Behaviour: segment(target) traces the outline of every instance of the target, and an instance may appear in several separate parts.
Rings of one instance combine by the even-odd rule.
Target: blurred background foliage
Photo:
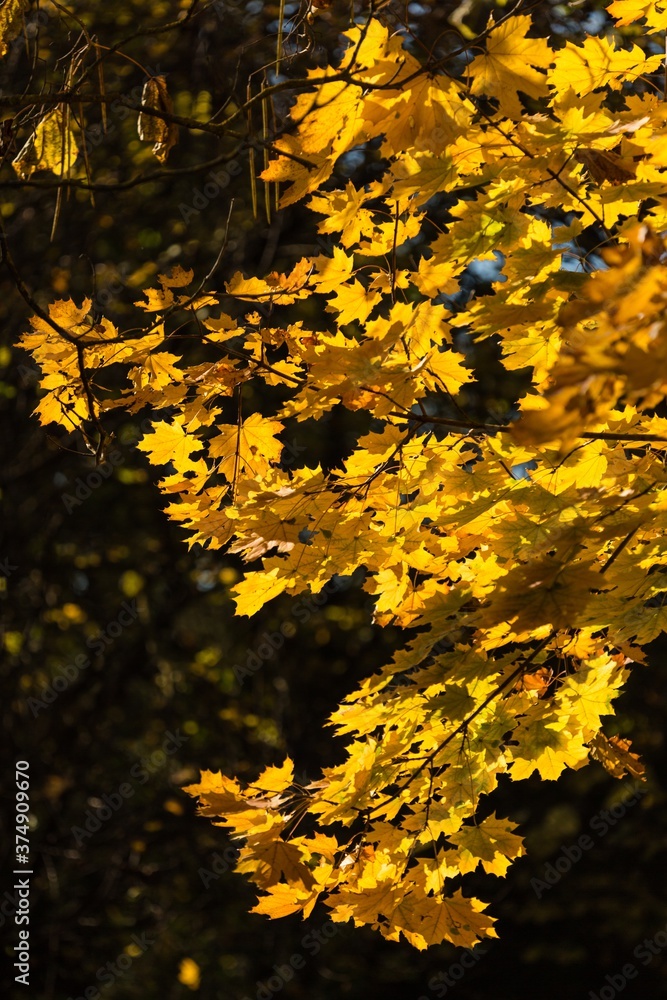
[[[446,944],[423,953],[345,924],[331,940],[304,937],[326,926],[327,911],[271,922],[248,913],[254,894],[227,862],[233,856],[224,832],[194,814],[194,802],[180,790],[205,767],[249,778],[290,754],[303,781],[340,758],[341,744],[323,724],[342,696],[387,660],[403,639],[398,629],[374,627],[369,597],[351,585],[305,612],[289,599],[275,600],[252,620],[234,618],[229,592],[241,574],[236,558],[185,546],[180,530],[161,512],[164,504],[144,455],[137,451],[142,415],[112,417],[108,428],[117,457],[111,476],[102,479],[81,441],[42,429],[30,414],[39,395],[37,373],[14,345],[29,312],[5,274],[1,277],[0,399],[4,424],[0,473],[4,509],[1,543],[3,730],[9,769],[14,758],[30,761],[34,868],[31,922],[32,994],[46,1000],[65,1000],[106,982],[101,996],[120,1000],[290,998],[429,998],[587,997],[630,960],[641,968],[624,997],[662,996],[667,978],[667,949],[641,967],[632,949],[665,928],[664,877],[667,856],[664,640],[654,643],[645,664],[636,667],[610,731],[629,737],[648,765],[648,790],[539,900],[532,884],[626,789],[595,765],[551,783],[504,783],[495,797],[500,813],[521,822],[530,851],[503,880],[486,877],[480,892],[497,918],[500,937],[461,979],[440,979],[461,956]],[[254,213],[248,149],[234,156],[241,169],[203,211],[194,202],[216,158],[231,157],[240,140],[185,130],[158,178],[137,184],[133,178],[159,169],[148,144],[137,139],[136,114],[109,110],[105,132],[99,107],[91,104],[77,120],[88,144],[92,193],[84,171],[62,194],[54,233],[57,179],[43,172],[20,184],[10,162],[34,125],[32,109],[16,115],[6,99],[1,110],[16,134],[6,145],[0,179],[2,217],[11,251],[25,282],[42,306],[57,297],[92,298],[93,308],[126,329],[137,320],[133,303],[157,273],[176,263],[206,275],[230,229],[214,288],[238,270],[260,274],[322,251],[313,220],[301,206],[267,213],[262,190]],[[176,113],[202,120],[238,109],[272,74],[281,4],[254,0],[194,4],[143,0],[103,5],[92,2],[30,5],[22,32],[0,64],[0,99],[62,87],[70,60],[87,35],[113,50],[103,62],[106,92],[139,96],[147,72],[165,74]],[[498,3],[424,1],[386,4],[385,14],[417,52],[446,56],[462,45],[452,14],[467,38],[482,30]],[[338,0],[308,25],[303,4],[286,3],[283,80],[336,57],[352,3]],[[502,378],[491,341],[469,350],[476,377],[460,404],[476,416],[510,409],[521,385]],[[573,38],[610,28],[601,3],[558,4],[527,4],[540,32]],[[332,467],[350,447],[360,418],[337,407],[323,433],[305,422],[298,441]],[[364,183],[382,168],[372,147],[342,157],[332,183]],[[234,671],[287,621],[295,633],[248,678]],[[12,858],[3,863],[3,943],[8,957],[17,937],[12,918]],[[489,275],[472,268],[462,296],[490,292]],[[327,321],[310,303],[299,303],[293,316],[311,323]],[[278,974],[295,953],[305,964],[285,983]],[[90,833],[85,821],[106,803],[109,817]],[[236,127],[246,136],[261,125],[242,116]],[[10,974],[3,995],[26,996]],[[279,119],[288,109],[288,95],[275,104]],[[75,676],[62,688],[68,664]]]

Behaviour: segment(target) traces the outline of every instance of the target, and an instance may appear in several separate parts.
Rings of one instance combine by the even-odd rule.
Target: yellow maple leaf
[[[462,872],[473,871],[480,862],[486,872],[498,875],[504,875],[512,860],[524,854],[523,839],[512,831],[516,828],[507,822],[494,817],[490,817],[476,825],[464,826],[457,832],[449,836],[449,840],[460,849],[460,868]]]
[[[361,207],[369,197],[369,192],[362,188],[356,189],[352,182],[348,181],[345,191],[321,192],[311,198],[309,204],[311,210],[327,216],[318,226],[319,232],[327,234],[341,232],[341,241],[344,246],[350,246],[357,243],[366,222],[370,220],[371,216],[369,212]]]
[[[458,283],[453,277],[460,269],[456,261],[444,261],[437,258],[427,259],[423,256],[419,262],[418,272],[411,272],[409,276],[412,283],[420,292],[428,298],[433,298],[444,293],[450,295],[458,290]]]
[[[526,34],[531,25],[531,18],[526,15],[508,17],[500,26],[493,28],[493,21],[488,22],[491,29],[487,39],[487,52],[474,58],[467,71],[473,79],[472,94],[483,94],[499,99],[501,110],[511,118],[521,118],[524,114],[518,95],[519,91],[537,99],[548,95],[547,76],[539,71],[548,67],[552,63],[553,53],[543,38],[527,38]]]
[[[194,435],[189,435],[178,421],[174,419],[171,423],[164,421],[153,424],[153,431],[145,435],[137,447],[148,454],[153,465],[173,464],[180,474],[192,471],[197,472],[201,471],[199,464],[190,458],[191,454],[200,450],[203,446],[203,442]]]
[[[233,781],[218,773],[204,771],[201,775],[200,783],[187,786],[184,790],[191,795],[199,798],[199,810],[202,815],[210,817],[224,817],[224,822],[218,825],[231,826],[236,834],[252,839],[257,843],[272,830],[275,835],[281,834],[285,826],[286,819],[280,811],[283,801],[280,795],[268,797],[253,797],[249,790],[243,791],[237,782]]]
[[[237,584],[232,592],[236,605],[236,614],[252,616],[270,600],[284,592],[290,581],[279,568],[275,568],[265,573],[248,573],[244,579]]]
[[[226,283],[227,290],[230,294],[242,299],[260,302],[270,302],[283,305],[292,303],[308,294],[308,279],[312,269],[312,263],[304,257],[295,266],[289,274],[281,274],[277,272],[273,272],[265,279],[255,277],[245,278],[241,273],[237,272],[230,281]]]
[[[288,788],[292,782],[294,777],[294,763],[288,756],[281,766],[270,766],[266,768],[252,784],[251,789],[257,788],[265,792],[281,792]]]
[[[663,56],[647,56],[639,46],[633,45],[631,49],[616,48],[609,38],[592,36],[585,39],[581,46],[568,42],[553,55],[555,66],[549,78],[550,85],[560,92],[566,92],[571,88],[580,98],[603,86],[610,86],[615,89],[620,88],[626,80],[636,80],[639,76],[651,73],[659,66]]]
[[[438,156],[421,155],[417,157],[411,157],[407,154],[397,163],[392,172],[397,179],[393,186],[393,193],[397,196],[416,196],[416,205],[422,205],[438,192],[449,190],[457,183],[459,173],[450,155],[442,153]]]
[[[305,910],[308,904],[319,894],[319,890],[311,891],[305,889],[300,885],[278,883],[267,888],[267,895],[261,897],[256,905],[250,912],[264,915],[274,918],[279,918]]]
[[[458,947],[471,948],[484,937],[495,937],[496,933],[493,929],[494,919],[482,912],[486,904],[477,899],[464,897],[461,891],[457,890],[453,895],[444,899],[431,901],[428,911],[423,916],[417,934],[406,937],[420,950],[430,945],[448,941]]]
[[[175,301],[171,288],[181,288],[191,283],[195,274],[192,269],[185,270],[180,265],[176,265],[168,274],[158,274],[158,280],[161,285],[160,289],[151,288],[143,290],[148,300],[144,302],[137,302],[138,306],[148,311],[157,311],[166,309],[172,306]]]
[[[592,660],[576,674],[567,677],[559,694],[559,698],[581,722],[588,729],[596,731],[601,728],[601,716],[613,714],[611,702],[620,693],[619,689],[628,677],[628,671],[624,669],[607,653]]]
[[[222,424],[216,425],[217,434],[209,440],[209,453],[212,458],[219,459],[218,469],[232,483],[241,475],[247,475],[253,478],[263,478],[269,470],[271,464],[279,461],[284,446],[276,437],[284,428],[283,423],[263,417],[260,413],[253,413],[240,426],[235,424]]]
[[[655,31],[661,31],[667,29],[667,11],[664,3],[653,0],[615,0],[607,6],[607,10],[616,20],[618,26],[633,25],[646,18],[647,26]]]
[[[421,374],[421,378],[427,387],[435,391],[444,388],[447,392],[454,394],[458,393],[462,385],[471,381],[474,377],[473,372],[464,365],[462,356],[451,349],[433,350],[426,360]]]
[[[638,755],[630,751],[631,742],[616,736],[608,737],[600,731],[590,743],[590,754],[593,759],[599,761],[610,774],[617,778],[621,778],[628,774],[642,781],[646,781],[645,768]]]
[[[212,815],[223,815],[228,808],[236,808],[241,801],[242,795],[241,788],[238,781],[227,777],[219,772],[201,771],[200,782],[186,786],[184,790],[194,797],[198,796],[211,803],[213,808],[220,808],[222,812],[213,812]],[[245,804],[241,807],[246,808]]]
[[[359,281],[355,280],[351,283],[339,287],[337,295],[328,300],[327,311],[338,312],[337,322],[340,327],[349,323],[356,322],[364,324],[370,313],[380,301],[382,296],[379,292],[367,290]]]
[[[547,722],[536,712],[531,719],[531,724],[515,731],[515,736],[519,744],[518,748],[512,748],[512,766],[509,773],[513,780],[520,780],[529,777],[536,769],[544,780],[556,780],[566,767],[577,768],[585,762],[588,752],[581,739],[576,739],[562,728],[562,722]]]
[[[549,624],[555,628],[565,628],[573,625],[585,611],[587,605],[593,598],[593,592],[610,588],[593,563],[564,565],[550,555],[533,561],[524,566],[518,565],[502,577],[488,608],[481,613],[486,624],[493,624],[503,621],[512,622],[517,631],[528,630]]]
[[[252,874],[255,881],[263,890],[278,885],[283,877],[290,886],[297,886],[308,890],[312,888],[314,880],[311,872],[305,861],[310,858],[310,853],[294,843],[280,839],[274,839],[264,834],[257,840],[241,850],[236,870],[242,874]]]
[[[310,283],[324,294],[335,291],[351,277],[353,265],[353,257],[347,254],[343,248],[335,246],[331,257],[325,256],[314,257],[313,264],[315,272],[311,277]]]
[[[82,392],[75,386],[63,385],[54,391],[47,394],[37,405],[35,412],[39,416],[41,424],[58,423],[69,431],[79,428],[83,422],[89,418],[88,404]],[[45,388],[49,387],[48,377],[41,382]]]
[[[129,375],[138,390],[149,385],[156,389],[163,389],[175,382],[181,382],[184,377],[184,371],[175,367],[175,363],[181,360],[179,356],[166,352],[157,352],[147,355],[143,365],[131,371]]]

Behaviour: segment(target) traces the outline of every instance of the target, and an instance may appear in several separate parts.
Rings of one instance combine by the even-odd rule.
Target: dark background
[[[1,294],[0,402],[4,424],[0,477],[4,507],[0,545],[0,590],[3,600],[1,709],[8,783],[3,844],[12,843],[13,761],[30,762],[32,861],[30,988],[16,985],[10,969],[4,996],[66,1000],[106,981],[104,999],[213,998],[397,998],[583,998],[617,989],[622,966],[631,961],[639,975],[621,990],[624,997],[662,997],[667,981],[667,946],[645,966],[633,949],[666,929],[665,642],[658,639],[632,675],[610,730],[630,739],[647,764],[646,793],[601,836],[599,814],[630,793],[631,780],[614,781],[597,765],[564,774],[558,782],[500,783],[497,810],[519,822],[530,852],[502,878],[469,876],[467,882],[489,903],[500,935],[462,976],[458,950],[444,944],[422,953],[348,924],[320,945],[310,934],[329,930],[325,906],[309,918],[274,921],[248,914],[255,897],[245,880],[222,863],[233,856],[225,831],[196,816],[194,801],[181,790],[204,768],[251,778],[289,753],[304,781],[339,758],[340,743],[323,724],[342,696],[388,659],[404,639],[398,630],[373,626],[371,601],[354,585],[336,594],[304,623],[294,616],[294,601],[279,598],[251,620],[233,617],[229,593],[241,572],[235,557],[188,547],[179,528],[167,519],[154,472],[136,447],[143,415],[110,417],[107,427],[119,456],[112,475],[91,489],[96,466],[79,437],[40,426],[31,413],[39,396],[37,372],[14,345],[30,313],[4,272]],[[1,210],[14,259],[39,302],[86,295],[120,327],[132,326],[139,291],[175,262],[204,276],[220,249],[232,197],[232,223],[215,287],[239,269],[251,274],[288,267],[305,254],[319,252],[313,221],[300,205],[271,217],[253,217],[247,152],[237,158],[243,169],[205,211],[185,213],[209,172],[197,165],[232,151],[236,140],[184,132],[168,162],[164,178],[122,189],[69,190],[50,240],[56,194],[52,174],[36,174],[34,185],[20,185],[9,162],[30,132],[26,117],[0,171]],[[124,44],[105,66],[107,90],[128,95],[146,79],[135,63],[165,71],[178,114],[211,113],[229,101],[243,102],[249,78],[256,88],[275,49],[278,3],[218,3],[172,32],[158,31],[189,5],[124,0],[121,4],[73,3],[68,8],[103,45]],[[60,85],[64,56],[80,38],[80,24],[45,5],[27,15],[27,30],[0,64],[1,96]],[[107,137],[95,130],[100,110],[90,109],[84,122],[94,180],[113,185],[158,167],[147,144],[137,140],[135,115],[111,117]],[[462,403],[473,414],[508,411],[518,387],[501,381],[492,347],[471,354],[476,376]],[[345,1],[314,23],[308,56],[297,28],[285,44],[290,75],[333,56],[350,6]],[[423,1],[407,11],[416,52],[432,45],[442,55],[462,45],[446,19],[458,4]],[[601,4],[541,4],[532,9],[540,31],[571,38],[605,27]],[[332,466],[354,439],[354,418],[335,410],[324,430],[303,425],[299,442]],[[240,685],[233,670],[286,620],[296,624],[296,635]],[[548,890],[533,882],[587,831],[595,844]],[[9,961],[18,934],[12,916],[12,854],[7,851],[2,868],[2,943]],[[372,148],[341,160],[332,183],[361,182],[381,167]],[[91,661],[47,705],[42,696],[81,653]],[[126,601],[137,616],[107,643],[98,636],[117,620]],[[464,23],[481,31],[494,5],[474,1]],[[200,966],[201,984],[194,990],[177,979],[185,957]],[[275,976],[298,953],[304,964],[286,984]],[[85,819],[105,804],[110,815],[91,833]],[[391,4],[387,16],[404,16],[406,4]],[[469,291],[489,291],[473,273]],[[296,24],[299,5],[286,5]]]

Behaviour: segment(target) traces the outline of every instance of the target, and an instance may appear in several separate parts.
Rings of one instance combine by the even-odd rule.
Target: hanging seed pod
[[[138,118],[138,135],[141,140],[154,142],[153,152],[160,162],[165,162],[170,151],[178,140],[178,127],[172,123],[164,120],[156,115],[141,113]],[[173,106],[167,90],[165,76],[155,76],[146,81],[142,94],[142,104],[158,112],[173,114]]]

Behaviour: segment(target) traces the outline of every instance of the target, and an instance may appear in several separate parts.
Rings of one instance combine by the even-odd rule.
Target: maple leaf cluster
[[[393,941],[402,935],[418,949],[446,940],[467,947],[495,933],[482,901],[466,894],[459,878],[479,868],[498,876],[524,851],[514,824],[489,812],[499,777],[552,779],[595,758],[617,777],[642,771],[627,742],[605,737],[601,726],[642,648],[666,628],[666,418],[658,414],[667,390],[667,250],[658,234],[666,230],[667,105],[650,81],[665,58],[645,42],[667,27],[660,4],[616,0],[607,8],[619,26],[642,22],[637,44],[624,45],[612,33],[575,42],[533,37],[528,14],[493,19],[461,74],[423,66],[378,14],[346,31],[347,47],[338,66],[312,71],[262,179],[282,185],[282,207],[304,200],[336,244],[332,253],[303,258],[287,273],[232,277],[223,295],[191,290],[195,275],[178,267],[145,292],[146,327],[125,335],[106,319],[90,324],[90,303],[55,302],[21,339],[43,371],[39,419],[85,430],[113,409],[150,410],[155,422],[139,446],[156,466],[168,467],[160,486],[171,499],[168,512],[196,542],[263,562],[235,587],[237,613],[250,616],[277,595],[313,591],[364,566],[377,623],[402,625],[406,643],[390,663],[348,695],[330,721],[349,740],[346,760],[306,787],[295,784],[291,760],[267,769],[250,787],[210,771],[188,789],[209,815],[244,841],[238,867],[262,892],[255,912],[275,917],[328,905],[332,920],[368,924]],[[474,379],[464,341],[497,338],[505,372],[528,372],[527,389],[512,417],[492,425],[466,416],[460,391]],[[305,420],[320,420],[337,406],[372,414],[372,429],[360,436],[342,468],[281,463],[284,434]],[[380,178],[362,187],[334,186],[336,161],[349,150],[375,141],[385,168]],[[493,295],[474,298],[459,312],[451,304],[465,270],[479,260],[502,262]],[[593,275],[564,268],[564,249],[592,227],[602,234],[601,265]],[[189,365],[169,333],[169,318],[186,313],[214,360]],[[272,413],[247,412],[248,389],[256,385],[280,390]],[[116,399],[102,389],[104,369],[121,364],[129,385]],[[451,206],[446,224],[433,226],[428,206],[445,194]],[[289,320],[299,303],[316,303],[326,321]]]

